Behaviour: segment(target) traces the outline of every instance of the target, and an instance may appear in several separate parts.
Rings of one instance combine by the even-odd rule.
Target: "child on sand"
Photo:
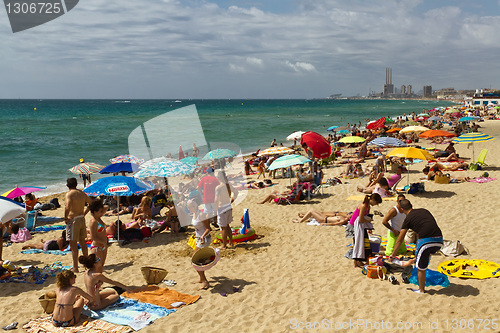
[[[92,297],[81,289],[77,287],[73,286],[77,277],[71,270],[65,270],[58,273],[56,277],[57,288],[56,289],[56,302],[54,311],[52,317],[53,324],[57,327],[67,327],[75,325],[80,320],[80,316],[84,305],[84,298],[91,302],[93,301]]]

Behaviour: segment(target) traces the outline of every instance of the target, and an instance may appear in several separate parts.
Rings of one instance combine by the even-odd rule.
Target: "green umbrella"
[[[410,120],[403,123],[404,126],[412,126],[419,125],[421,124],[415,121]]]
[[[358,143],[363,142],[367,139],[357,136],[346,136],[339,140],[339,142],[344,143]]]

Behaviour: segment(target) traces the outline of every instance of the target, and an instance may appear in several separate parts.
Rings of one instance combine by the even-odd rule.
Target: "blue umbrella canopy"
[[[303,164],[310,161],[311,160],[306,157],[301,155],[295,154],[291,154],[293,155],[286,155],[279,158],[272,162],[268,169],[273,170],[281,168],[286,168],[292,166],[292,165]]]
[[[97,197],[95,196],[104,195],[111,196],[115,195],[120,196],[126,196],[137,195],[153,189],[154,189],[154,186],[139,179],[131,177],[119,176],[112,177],[107,177],[99,179],[88,186],[83,190],[87,195]]]
[[[128,162],[120,162],[116,163],[113,163],[103,168],[99,173],[103,174],[110,173],[115,173],[124,172],[131,173],[135,172],[140,169],[139,168],[139,164],[132,163]]]
[[[153,177],[174,177],[179,175],[192,173],[196,169],[195,165],[175,160],[169,161],[162,161],[143,169],[135,174],[134,177],[140,178]]]
[[[347,130],[337,130],[339,131],[335,131],[339,134],[348,134],[351,132]]]
[[[230,157],[237,155],[237,153],[229,149],[216,149],[207,153],[202,159],[203,160],[215,160]]]
[[[379,146],[384,147],[392,147],[390,146],[397,147],[405,147],[408,145],[407,144],[398,139],[391,137],[378,137],[370,142],[370,144]]]
[[[338,126],[332,126],[328,128],[327,131],[333,131],[338,128],[340,127]]]
[[[459,119],[459,122],[463,122],[470,121],[478,120],[479,118],[480,117],[471,116],[473,117],[465,116],[467,117],[463,117]]]
[[[180,160],[180,162],[181,162],[189,164],[195,165],[196,163],[200,158],[192,156],[187,156],[189,157],[186,157]]]

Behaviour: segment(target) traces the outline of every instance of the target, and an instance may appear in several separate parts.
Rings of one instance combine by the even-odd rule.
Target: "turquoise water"
[[[133,100],[127,101],[105,100],[0,100],[0,132],[2,136],[0,143],[0,194],[16,185],[49,186],[45,194],[63,191],[66,178],[74,175],[67,170],[78,163],[80,158],[104,165],[109,164],[109,159],[117,155],[128,153],[128,136],[132,130],[150,119],[175,109],[192,104],[196,105],[206,141],[211,142],[231,142],[240,147],[243,152],[250,152],[262,147],[267,147],[274,138],[286,145],[286,136],[297,130],[310,130],[327,135],[326,128],[335,125],[343,126],[347,124],[385,116],[395,116],[446,105],[444,102],[376,100],[189,100],[185,101],[163,100]],[[188,152],[192,147],[184,147]]]

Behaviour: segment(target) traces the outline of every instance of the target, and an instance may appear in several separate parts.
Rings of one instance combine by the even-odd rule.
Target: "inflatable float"
[[[257,235],[256,234],[254,229],[253,228],[249,228],[246,232],[245,234],[241,234],[240,231],[241,227],[236,227],[238,228],[232,228],[232,236],[233,242],[242,242],[255,239]],[[217,232],[216,235],[216,239],[218,242],[222,242],[222,239],[221,232]]]
[[[500,265],[491,261],[479,260],[456,259],[452,260],[446,261],[438,265],[438,271],[446,275],[454,277],[463,278],[488,279],[486,278],[496,277],[500,276]]]

